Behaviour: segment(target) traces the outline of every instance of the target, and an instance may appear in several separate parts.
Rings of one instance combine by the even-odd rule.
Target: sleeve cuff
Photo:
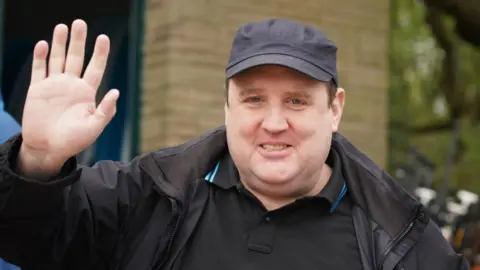
[[[75,157],[70,158],[63,166],[59,174],[48,180],[39,181],[31,178],[26,178],[18,174],[14,171],[18,154],[22,143],[22,138],[21,134],[11,138],[2,144],[0,144],[0,186],[7,184],[17,183],[32,184],[44,186],[66,187],[74,183],[79,177],[81,172],[77,168],[77,162]]]

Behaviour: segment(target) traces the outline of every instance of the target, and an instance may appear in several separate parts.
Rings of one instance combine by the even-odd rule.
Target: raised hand
[[[93,55],[82,77],[87,29],[86,23],[81,20],[75,20],[71,26],[70,41],[67,52],[66,45],[68,37],[68,27],[62,24],[55,26],[47,69],[47,58],[49,46],[46,41],[40,41],[35,45],[32,67],[31,82],[26,99],[22,120],[23,142],[19,156],[20,169],[25,173],[41,170],[47,173],[53,173],[59,170],[66,160],[82,151],[95,141],[115,114],[117,101],[119,94],[118,90],[109,90],[97,108],[95,100],[97,90],[101,82],[105,69],[110,47],[110,42],[107,36],[101,34],[96,40]]]

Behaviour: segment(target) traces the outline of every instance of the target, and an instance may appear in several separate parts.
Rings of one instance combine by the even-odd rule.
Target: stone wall
[[[314,25],[322,29],[339,46],[338,65],[341,86],[346,90],[346,107],[340,131],[375,161],[382,165],[386,163],[387,139],[387,112],[389,1],[381,0],[343,0],[340,5],[333,0],[267,0],[263,1],[245,0],[241,1],[229,0],[146,0],[144,59],[142,104],[141,151],[148,151],[181,143],[205,131],[223,123],[224,85],[224,70],[233,36],[238,27],[247,22],[272,17],[287,18]]]

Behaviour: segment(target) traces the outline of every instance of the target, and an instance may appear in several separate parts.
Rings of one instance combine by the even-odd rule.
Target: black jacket
[[[224,126],[182,145],[142,155],[127,164],[108,161],[99,162],[93,168],[77,167],[73,158],[67,162],[59,176],[47,182],[39,182],[32,179],[24,179],[12,171],[21,143],[21,137],[16,137],[0,146],[0,256],[24,269],[120,269],[131,270],[154,269],[169,269],[179,254],[200,218],[208,195],[208,186],[203,178],[215,165],[221,155],[228,151]],[[355,227],[364,270],[467,270],[469,266],[463,257],[455,253],[426,214],[421,205],[409,195],[384,171],[376,165],[339,134],[335,134],[332,145],[341,155],[342,169],[355,204],[353,211]]]

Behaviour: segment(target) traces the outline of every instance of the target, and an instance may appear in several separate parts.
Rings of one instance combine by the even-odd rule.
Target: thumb
[[[112,89],[106,94],[100,103],[92,116],[93,124],[99,129],[99,133],[111,120],[116,112],[116,103],[118,99],[120,92],[116,89]]]

